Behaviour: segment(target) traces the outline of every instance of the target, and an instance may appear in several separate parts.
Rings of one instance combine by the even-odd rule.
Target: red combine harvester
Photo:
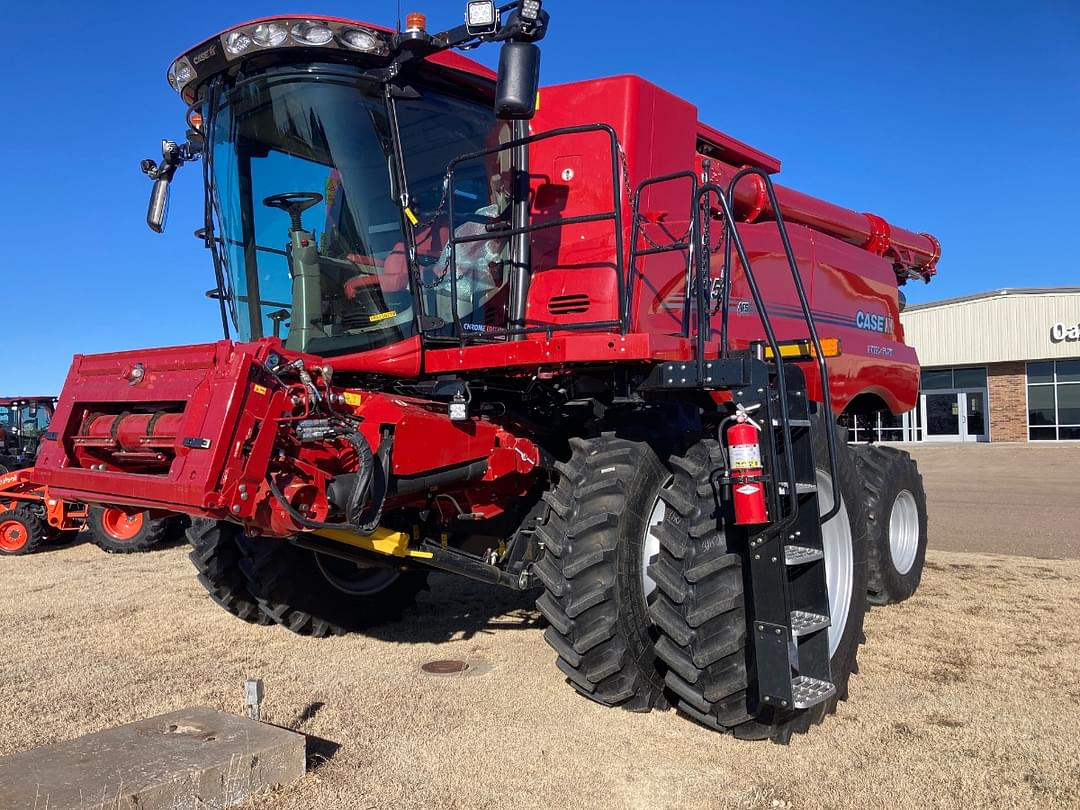
[[[855,666],[869,588],[879,602],[906,598],[918,583],[925,549],[925,501],[918,473],[907,455],[882,447],[860,457],[837,436],[838,415],[913,408],[920,367],[899,326],[899,285],[935,274],[937,240],[772,184],[780,162],[698,121],[696,107],[635,76],[614,77],[538,89],[539,47],[550,20],[538,0],[496,6],[468,2],[465,25],[433,36],[419,13],[398,33],[347,19],[279,16],[236,26],[199,44],[172,63],[168,80],[189,108],[187,143],[163,142],[163,160],[142,162],[154,185],[147,223],[161,231],[172,175],[185,162],[200,159],[206,192],[204,240],[212,255],[226,341],[75,358],[37,467],[52,492],[83,502],[192,514],[192,558],[212,599],[242,618],[317,636],[356,629],[400,615],[435,568],[518,590],[544,586],[538,602],[559,667],[577,691],[601,703],[641,710],[669,704],[712,728],[784,741],[834,709]],[[498,75],[452,52],[490,41],[502,42]]]

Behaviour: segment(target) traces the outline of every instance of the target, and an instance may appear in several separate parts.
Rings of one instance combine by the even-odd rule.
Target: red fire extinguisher
[[[759,436],[760,428],[747,414],[741,408],[735,418],[735,422],[727,431],[732,484],[732,493],[736,525],[753,525],[768,523],[764,484],[761,478],[763,472]]]

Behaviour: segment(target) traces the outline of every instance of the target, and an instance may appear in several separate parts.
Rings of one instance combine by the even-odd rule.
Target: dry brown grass
[[[703,730],[670,711],[639,715],[597,707],[575,694],[558,674],[527,599],[441,576],[414,615],[374,636],[312,641],[233,620],[205,598],[180,547],[120,559],[83,545],[0,562],[4,585],[0,598],[0,755],[197,703],[239,713],[242,681],[253,674],[266,679],[268,720],[335,742],[339,750],[298,784],[260,801],[258,808],[470,807],[719,807],[774,808],[1078,807],[1080,801],[1080,563],[935,552],[931,556],[921,591],[910,603],[870,613],[860,672],[837,715],[788,747],[743,743]],[[420,663],[437,658],[463,658],[490,665],[490,672],[468,677],[439,678],[419,673]]]

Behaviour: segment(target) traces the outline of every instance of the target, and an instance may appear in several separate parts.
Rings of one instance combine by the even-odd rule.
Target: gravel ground
[[[596,807],[971,808],[1080,807],[1080,561],[932,550],[921,589],[913,601],[869,614],[860,672],[836,715],[789,746],[743,743],[707,731],[669,711],[640,715],[601,708],[577,696],[560,677],[528,598],[439,575],[414,614],[372,635],[313,641],[234,620],[206,599],[180,546],[131,557],[109,557],[91,545],[82,544],[0,561],[4,586],[0,595],[0,756],[197,703],[240,713],[244,678],[265,678],[267,719],[313,736],[313,768],[301,782],[253,804],[258,810],[389,807]],[[1015,526],[1027,527],[1005,547],[1047,556],[1055,547],[1076,553],[1075,480],[1037,502],[1012,493],[1043,491],[1040,485],[999,478],[989,467],[1027,458],[1017,449],[974,448],[974,465],[938,448],[919,449],[931,497],[931,545],[983,549]],[[446,658],[469,660],[472,674],[441,678],[420,673],[421,663]],[[1053,462],[1039,460],[1014,466],[1031,479]],[[1010,496],[971,480],[978,474],[1009,487]],[[961,514],[946,516],[952,490]],[[1062,453],[1052,461],[1076,464],[1078,456]],[[956,468],[966,471],[962,482],[948,478]],[[965,500],[981,491],[981,505]]]

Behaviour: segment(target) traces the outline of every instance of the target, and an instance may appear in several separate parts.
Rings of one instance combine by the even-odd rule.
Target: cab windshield
[[[419,306],[429,317],[429,324],[452,320],[445,236],[449,229],[444,180],[448,161],[461,154],[485,149],[496,125],[491,106],[461,99],[434,89],[410,87],[392,106],[386,101],[384,86],[337,67],[286,70],[240,81],[220,93],[209,123],[212,195],[234,323],[241,340],[277,335],[291,348],[329,356],[383,347],[417,334]],[[464,261],[459,257],[456,281],[459,317],[465,324],[497,317],[490,304],[502,293],[505,246],[499,240],[470,247]],[[480,161],[455,176],[455,232],[467,233],[504,214],[503,193]],[[411,261],[405,229],[409,213],[415,218],[416,263]],[[410,203],[408,215],[401,203],[399,162],[403,162]],[[391,116],[396,107],[402,157],[395,154]]]

